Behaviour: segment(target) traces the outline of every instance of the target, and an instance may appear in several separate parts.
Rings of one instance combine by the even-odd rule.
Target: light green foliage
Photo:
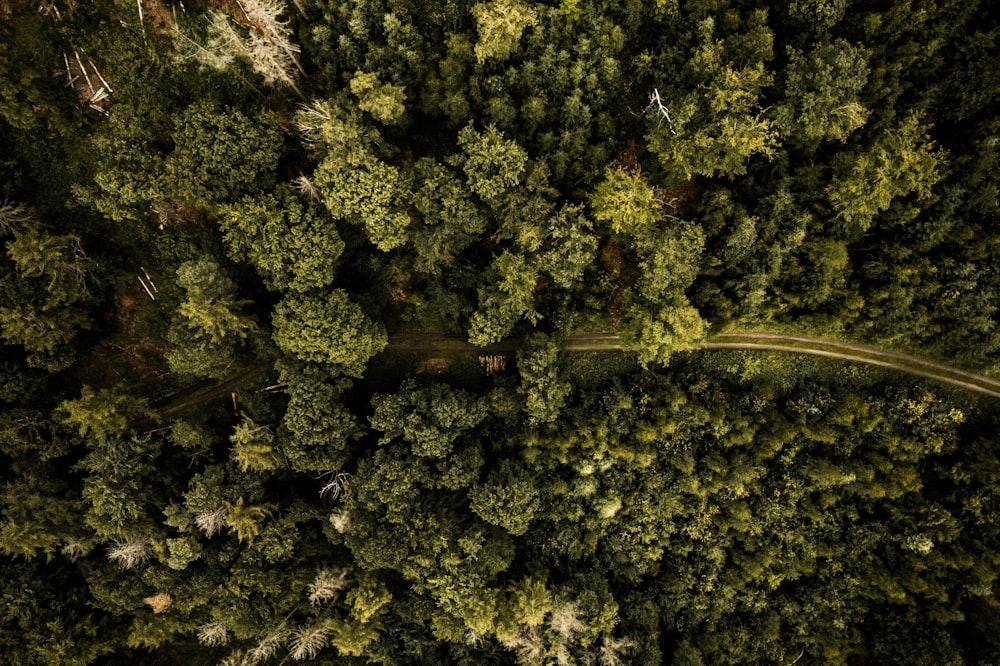
[[[345,601],[351,608],[352,617],[364,624],[368,623],[386,610],[386,606],[392,601],[392,594],[381,580],[374,576],[365,576],[353,587],[348,591]]]
[[[169,568],[177,570],[183,570],[200,557],[202,553],[202,549],[196,540],[190,537],[182,537],[184,538],[167,539],[166,543],[169,555],[165,563]]]
[[[928,200],[932,195],[932,188],[944,175],[945,155],[928,136],[917,115],[911,113],[897,127],[882,132],[870,148],[840,154],[835,164],[835,176],[825,192],[838,216],[846,226],[845,233],[851,235],[862,233],[870,227],[876,215],[888,209],[896,199],[912,195],[919,200]]]
[[[232,445],[232,457],[242,471],[266,472],[278,469],[284,466],[284,461],[279,452],[275,449],[273,432],[269,426],[258,425],[245,415],[230,437]]]
[[[166,196],[203,207],[239,198],[273,186],[276,166],[282,150],[282,140],[273,115],[261,112],[251,117],[236,109],[219,109],[210,103],[196,102],[177,117],[172,139],[174,148],[165,160],[162,190]]]
[[[332,220],[313,204],[300,202],[288,187],[282,187],[275,194],[243,199],[219,220],[232,259],[249,261],[264,279],[267,286],[274,291],[289,290],[300,292],[327,286],[334,280],[338,257],[343,253],[344,245]]]
[[[253,504],[245,503],[244,498],[240,497],[235,503],[227,502],[222,503],[226,510],[226,526],[234,532],[240,542],[248,542],[252,541],[261,534],[264,527],[264,523],[273,511],[274,507],[268,504]]]
[[[183,263],[177,270],[177,285],[185,290],[186,298],[177,309],[196,339],[204,339],[216,344],[231,336],[244,338],[253,324],[245,317],[235,311],[247,302],[235,300],[236,284],[224,274],[220,266],[209,256],[204,256],[197,260]]]
[[[355,105],[343,96],[327,102],[318,101],[303,107],[297,115],[298,128],[308,143],[325,156],[314,173],[314,184],[328,210],[335,219],[343,219],[364,229],[372,243],[381,250],[388,251],[404,244],[410,220],[406,207],[410,186],[400,169],[380,159],[378,152],[381,141],[377,131],[367,125]]]
[[[664,306],[656,314],[643,307],[636,307],[630,312],[631,316],[622,335],[631,340],[639,361],[644,366],[648,364],[667,365],[671,356],[676,352],[690,349],[705,338],[708,327],[707,323],[687,300],[680,298],[674,302]]]
[[[381,140],[379,133],[372,127],[366,124],[356,104],[352,103],[346,96],[342,95],[329,100],[315,100],[300,107],[295,116],[296,127],[307,147],[330,159],[331,169],[362,166],[371,160]]]
[[[407,98],[404,87],[380,82],[378,74],[358,71],[350,81],[350,89],[353,94],[358,97],[358,107],[362,110],[368,112],[376,120],[385,125],[391,125],[399,123],[405,111],[404,104]]]
[[[280,349],[304,361],[334,364],[350,376],[361,376],[368,360],[387,345],[387,336],[383,326],[370,320],[342,289],[334,289],[326,294],[288,295],[275,306],[272,322],[274,328],[273,339]]]
[[[522,318],[536,324],[541,318],[534,305],[534,291],[537,279],[537,272],[525,256],[505,251],[494,259],[487,275],[487,285],[479,289],[479,308],[471,317],[469,329],[469,341],[473,344],[482,346],[498,341],[509,333]]]
[[[80,398],[65,401],[59,406],[60,420],[65,424],[76,428],[80,437],[100,441],[122,433],[126,430],[130,419],[146,415],[147,409],[144,400],[129,395],[121,385],[108,389],[95,390],[86,384],[82,389]]]
[[[464,153],[461,163],[468,180],[468,187],[477,195],[485,201],[491,201],[519,183],[525,170],[528,160],[527,152],[514,141],[505,138],[502,132],[492,125],[487,126],[483,132],[478,132],[470,125],[459,131],[458,142]]]
[[[479,36],[474,49],[477,61],[482,64],[488,60],[507,60],[515,50],[524,30],[537,23],[537,11],[517,0],[493,0],[487,3],[481,2],[472,6],[472,13],[475,19]]]
[[[839,38],[831,43],[818,45],[807,55],[789,47],[790,62],[786,74],[786,102],[775,109],[775,120],[782,132],[796,143],[814,147],[821,141],[844,141],[868,120],[869,112],[861,103],[860,97],[868,77],[867,61],[863,50]]]
[[[662,218],[662,204],[654,190],[639,173],[631,172],[619,167],[614,169],[608,169],[592,195],[590,203],[592,212],[596,221],[607,223],[613,232],[629,235],[643,234],[656,225]]]
[[[542,580],[531,577],[526,577],[509,584],[510,603],[515,622],[524,625],[531,627],[542,625],[546,617],[553,608],[553,595]]]
[[[379,628],[377,623],[362,623],[354,620],[343,618],[335,618],[330,621],[332,634],[330,642],[342,656],[362,656],[369,645],[379,638]]]
[[[491,472],[485,483],[474,487],[469,491],[470,509],[487,522],[503,528],[516,537],[526,532],[540,507],[540,494],[533,478],[523,467],[510,460],[502,460],[498,469]]]

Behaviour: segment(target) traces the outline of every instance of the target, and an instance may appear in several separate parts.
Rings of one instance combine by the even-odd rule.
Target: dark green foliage
[[[281,187],[276,194],[244,199],[219,220],[232,260],[246,261],[254,267],[270,289],[301,291],[328,286],[334,279],[337,261],[345,247],[332,221],[315,205],[299,201],[289,187]]]
[[[937,376],[1000,372],[1000,180],[998,26],[991,3],[980,0],[830,0],[484,1],[340,0],[143,3],[0,1],[0,580],[0,662],[15,664],[582,664],[967,664],[997,662],[1000,480],[995,397],[922,382],[910,357],[879,355],[890,367],[847,365],[828,357],[714,349],[714,343],[792,332],[826,341],[796,341],[798,351],[828,351],[838,339],[937,359]]]

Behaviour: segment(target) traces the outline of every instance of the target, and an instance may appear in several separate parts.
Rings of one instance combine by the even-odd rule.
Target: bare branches
[[[315,101],[311,104],[302,104],[299,112],[296,116],[296,127],[305,142],[311,144],[324,144],[324,137],[323,128],[326,123],[332,120],[333,116],[329,107],[325,102]]]
[[[228,515],[228,512],[225,506],[221,506],[209,511],[204,511],[197,514],[194,519],[195,525],[209,538],[220,532],[227,524],[226,520]]]
[[[64,52],[64,63],[66,70],[67,87],[73,88],[77,94],[78,103],[106,115],[108,114],[106,107],[113,91],[111,85],[98,69],[92,60],[87,60],[90,70],[78,52],[74,50],[74,59],[69,59],[68,54]],[[95,83],[91,76],[91,72],[101,85],[95,87]]]
[[[322,195],[316,186],[313,179],[308,176],[302,175],[293,180],[292,184],[304,199],[318,202],[322,200]]]
[[[199,642],[206,646],[213,647],[223,646],[228,644],[230,639],[226,625],[219,621],[215,621],[202,625],[198,629],[198,638]]]
[[[175,41],[182,59],[192,59],[204,66],[216,69],[226,69],[236,57],[246,59],[268,85],[283,84],[295,89],[295,73],[303,71],[297,59],[301,48],[292,41],[289,21],[280,18],[285,8],[284,3],[279,0],[238,0],[240,16],[229,16],[217,10],[210,11],[207,38],[204,44],[190,37],[179,28],[175,28]]]
[[[350,512],[346,509],[340,508],[332,511],[329,517],[329,520],[334,530],[341,534],[345,533],[349,530],[351,523],[351,519]]]
[[[290,655],[294,660],[313,659],[322,648],[326,646],[330,629],[329,621],[321,619],[301,627],[294,632],[290,646]]]
[[[340,591],[344,589],[347,585],[347,580],[348,570],[345,568],[339,568],[335,569],[325,568],[320,570],[315,578],[309,586],[309,600],[312,605],[316,605],[328,601],[336,599]]]
[[[19,231],[22,231],[29,226],[34,226],[36,221],[30,209],[24,203],[15,203],[5,199],[0,206],[0,235],[5,235]]]
[[[331,500],[335,500],[346,490],[348,480],[350,475],[346,473],[332,470],[318,477],[320,480],[327,479],[324,485],[319,492],[321,498],[329,496]]]
[[[148,46],[145,29],[142,4],[142,0],[136,0],[137,5],[138,9],[139,22],[143,37],[144,44]]]
[[[665,119],[668,123],[671,134],[676,134],[668,108],[662,102],[658,89],[654,88],[653,92],[649,96],[650,101],[645,110],[644,113],[655,107],[655,113],[660,117],[657,123],[661,123]]]
[[[106,549],[107,558],[124,569],[134,568],[146,562],[150,558],[153,543],[151,538],[147,536],[141,536],[116,540]]]

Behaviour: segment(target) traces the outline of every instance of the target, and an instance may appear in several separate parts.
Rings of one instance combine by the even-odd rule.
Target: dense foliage
[[[988,0],[510,0],[422,2],[403,0],[0,0],[0,478],[1,662],[12,664],[274,664],[302,660],[331,664],[982,664],[1000,661],[1000,423],[995,400],[888,370],[756,352],[706,350],[701,344],[723,330],[779,331],[877,344],[989,375],[1000,374],[1000,27]]]

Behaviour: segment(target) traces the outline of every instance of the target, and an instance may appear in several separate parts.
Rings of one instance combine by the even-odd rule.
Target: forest
[[[0,0],[0,662],[14,666],[95,664],[593,666],[1000,664],[1000,22],[987,0]]]

